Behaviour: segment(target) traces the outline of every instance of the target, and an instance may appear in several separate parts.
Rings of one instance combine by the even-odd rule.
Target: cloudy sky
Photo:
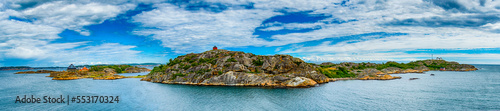
[[[500,0],[218,0],[196,1],[171,0],[167,1],[153,0],[118,0],[114,1],[92,0],[53,1],[48,0],[1,0],[0,5],[0,66],[66,66],[71,63],[79,65],[90,64],[155,63],[166,63],[168,59],[189,53],[199,53],[210,49],[215,45],[223,49],[248,52],[263,55],[286,54],[301,58],[306,61],[317,63],[326,61],[335,62],[380,62],[391,61],[406,62],[422,59],[429,59],[431,55],[453,61],[475,64],[500,64]]]

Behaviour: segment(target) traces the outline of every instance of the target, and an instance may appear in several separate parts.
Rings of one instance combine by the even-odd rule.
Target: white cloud
[[[257,9],[270,10],[283,10],[291,12],[304,11],[308,11],[321,9],[332,6],[335,3],[339,3],[343,1],[341,0],[205,0],[205,2],[212,3],[219,3],[228,5],[233,6],[246,5],[253,4],[253,7]]]
[[[407,35],[381,38],[377,38],[375,39],[368,37],[363,40],[345,41],[332,44],[332,41],[326,41],[323,43],[318,45],[285,50],[279,53],[298,54],[302,54],[306,53],[309,54],[302,59],[316,62],[327,61],[356,61],[360,62],[365,61],[410,61],[429,57],[430,54],[408,54],[402,52],[409,51],[413,51],[421,49],[435,49],[439,50],[443,49],[452,50],[462,50],[488,48],[499,48],[500,34],[496,33],[479,31],[473,29],[459,28],[430,28],[414,27],[416,33],[411,33]],[[449,53],[449,54],[438,55],[442,57],[453,57],[456,61],[470,63],[494,63],[500,61],[498,57],[499,53],[485,54],[457,54]],[[418,32],[426,29],[440,31],[442,32],[439,32],[430,31]],[[489,61],[483,60],[481,59],[489,59]],[[431,34],[423,34],[426,32]],[[473,56],[475,55],[482,55],[480,56]]]
[[[279,53],[284,53],[300,55],[306,54],[303,59],[316,62],[327,61],[396,61],[408,61],[420,59],[431,54],[407,54],[402,52],[420,49],[444,49],[453,50],[470,49],[493,48],[500,48],[499,42],[498,23],[488,23],[480,27],[458,26],[438,26],[442,24],[431,24],[438,27],[432,27],[413,25],[402,26],[385,24],[394,20],[400,20],[411,19],[418,20],[422,18],[427,18],[440,17],[444,20],[467,19],[472,22],[481,22],[481,18],[467,18],[473,16],[493,15],[499,13],[497,9],[493,8],[487,8],[481,9],[482,13],[452,13],[445,10],[428,2],[416,1],[389,1],[381,3],[374,3],[374,1],[365,1],[360,4],[355,1],[351,2],[357,8],[347,7],[329,7],[323,10],[317,10],[313,13],[322,14],[330,14],[338,19],[345,20],[355,19],[356,21],[340,24],[331,24],[321,25],[322,29],[317,30],[305,33],[292,33],[281,35],[277,35],[270,37],[276,40],[268,46],[279,46],[294,43],[300,43],[305,41],[318,40],[329,38],[378,32],[397,33],[408,33],[408,35],[382,38],[372,38],[366,37],[362,40],[332,41],[326,41],[321,44],[314,46],[291,48],[284,50]],[[500,60],[497,53],[487,54],[455,54],[451,53],[443,55],[443,57],[450,57],[468,63],[498,63]],[[269,27],[276,30],[285,29],[284,27]],[[395,52],[390,54],[386,51]],[[480,4],[471,4],[475,6]],[[488,59],[488,61],[480,59]]]
[[[171,49],[177,53],[198,52],[210,49],[214,44],[222,48],[231,47],[258,46],[280,46],[316,40],[377,32],[398,33],[406,33],[410,35],[384,38],[372,38],[354,43],[345,41],[335,44],[328,44],[329,42],[315,46],[291,49],[285,47],[275,50],[284,53],[293,53],[308,54],[312,52],[330,53],[347,54],[362,54],[384,53],[381,51],[402,51],[426,48],[435,49],[480,48],[497,48],[498,36],[498,22],[493,22],[482,24],[483,19],[474,17],[499,14],[500,1],[487,1],[483,4],[476,0],[460,0],[456,3],[460,3],[468,10],[473,10],[480,13],[464,12],[453,12],[428,1],[416,0],[353,0],[348,2],[343,6],[338,5],[341,0],[252,0],[208,0],[209,3],[221,3],[228,6],[226,10],[216,13],[203,9],[192,11],[185,10],[183,6],[176,6],[166,3],[153,5],[158,9],[145,12],[133,17],[132,21],[141,25],[133,34],[147,36],[162,41],[162,45]],[[84,26],[101,23],[136,7],[137,2],[151,3],[159,1],[140,0],[130,4],[125,0],[115,1],[77,0],[75,1],[48,1],[26,9],[21,10],[7,9],[3,10],[4,7],[15,8],[23,7],[16,2],[0,2],[0,59],[7,57],[30,58],[49,60],[54,52],[66,52],[63,54],[72,54],[76,52],[66,51],[83,45],[87,42],[65,43],[51,43],[60,37],[56,35],[66,29],[77,31],[83,35],[89,35],[91,31],[85,30]],[[285,24],[277,22],[262,25],[263,21],[277,15],[282,15],[282,11],[290,12],[313,11],[309,14],[320,14],[332,17],[315,23],[289,23]],[[304,33],[292,33],[271,36],[271,42],[260,38],[253,34],[256,27],[267,26],[262,31],[296,30],[307,29],[319,29]],[[78,57],[86,57],[84,50],[100,49],[109,50],[104,47],[114,46],[123,52],[134,54],[139,53],[132,50],[133,46],[114,44],[107,44],[89,48],[77,48],[82,55],[71,55]],[[483,26],[476,27],[464,26],[446,26],[442,23],[428,20],[462,21],[473,22]],[[32,21],[27,22],[8,20],[9,15]],[[354,20],[349,22],[340,24],[324,24],[335,20],[347,21]],[[253,9],[243,9],[240,5],[253,4]],[[366,59],[370,60],[371,56],[360,56],[356,59]],[[60,61],[71,61],[66,58]],[[22,52],[14,52],[18,50],[26,50]],[[399,57],[407,57],[402,53]],[[112,56],[101,55],[106,58]],[[107,62],[104,59],[101,63]]]
[[[2,49],[6,48],[5,53],[6,57],[14,58],[29,59],[43,59],[52,57],[53,54],[57,54],[58,52],[66,49],[70,49],[81,45],[85,43],[86,42],[65,43],[61,43],[49,44],[47,41],[30,39],[15,39],[13,40],[9,40],[5,43],[9,45],[7,46],[1,47]]]
[[[136,62],[134,63],[142,62],[136,59],[140,51],[131,50],[137,46],[126,45],[122,45],[117,43],[106,43],[96,46],[88,46],[71,50],[62,50],[54,51],[57,53],[51,54],[51,58],[47,61],[57,61],[57,63],[53,63],[62,66],[69,64],[112,64],[129,63]]]
[[[112,5],[93,2],[84,3],[84,2],[55,1],[45,3],[23,10],[14,10],[12,9],[0,10],[0,60],[15,58],[19,59],[34,60],[36,64],[28,64],[28,65],[51,66],[55,65],[64,66],[71,63],[76,64],[92,64],[93,62],[110,63],[119,63],[140,62],[136,57],[140,51],[133,50],[134,46],[118,44],[119,43],[107,43],[95,46],[88,46],[89,41],[59,43],[54,41],[61,38],[57,35],[66,29],[78,31],[83,35],[90,35],[89,31],[83,28],[85,26],[102,23],[105,20],[111,19],[122,13],[135,7],[135,5],[129,4]],[[30,21],[30,22],[14,20],[9,20],[9,16],[13,16]]]
[[[252,35],[256,27],[259,27],[263,20],[276,15],[281,14],[268,10],[261,10],[257,9],[247,10],[227,10],[217,13],[202,10],[198,11],[188,11],[169,4],[161,4],[154,6],[158,8],[149,12],[145,12],[133,17],[134,21],[140,23],[146,29],[141,29],[134,32],[135,34],[148,36],[149,34],[155,39],[161,40],[163,42],[162,46],[171,48],[177,52],[181,52],[184,53],[194,51],[202,51],[210,49],[211,46],[216,45],[223,47],[233,47],[265,44],[263,43],[267,42]],[[154,29],[147,28],[149,27],[153,27]]]
[[[221,45],[225,47],[256,46],[281,46],[286,45],[299,46],[302,42],[378,32],[395,33],[405,33],[409,35],[383,38],[362,37],[364,41],[354,40],[345,41],[330,45],[328,41],[317,46],[275,49],[281,53],[308,54],[314,52],[330,54],[341,53],[352,53],[361,54],[382,53],[382,51],[393,51],[397,52],[420,49],[449,49],[488,48],[498,48],[498,38],[499,34],[491,31],[497,29],[497,23],[487,23],[495,20],[494,15],[498,15],[499,1],[487,1],[482,7],[479,1],[463,0],[456,2],[470,10],[475,10],[475,12],[464,12],[449,10],[430,1],[416,0],[354,0],[346,2],[343,6],[337,4],[343,1],[305,1],[301,0],[295,1],[267,0],[232,0],[214,1],[210,0],[207,2],[225,4],[229,6],[227,10],[217,13],[201,10],[189,11],[168,4],[156,5],[158,9],[140,14],[134,18],[134,22],[141,23],[144,28],[136,30],[134,34],[149,36],[162,41],[164,47],[172,48],[177,53],[208,50],[213,44]],[[285,23],[275,22],[262,24],[263,20],[280,14],[275,11],[284,11],[290,12],[313,11],[309,14],[318,14],[332,17],[313,23]],[[263,40],[251,34],[258,26],[267,28],[259,30],[266,31],[318,29],[305,33],[290,33],[272,36],[270,41]],[[245,5],[253,3],[254,9],[248,9],[232,8],[231,6]],[[341,24],[329,23],[333,21],[349,21]],[[487,24],[479,28],[473,26],[485,23]],[[406,60],[405,56],[401,54],[399,60]],[[359,58],[365,60],[363,57],[370,58],[370,56],[364,56]],[[367,60],[378,60],[375,58]]]
[[[116,5],[110,5],[91,2],[93,3],[82,4],[78,3],[72,4],[62,1],[55,1],[53,2],[49,2],[35,7],[20,11],[9,10],[11,15],[25,19],[32,20],[33,24],[40,25],[46,25],[60,28],[73,30],[81,33],[80,34],[88,36],[90,32],[82,27],[85,26],[102,23],[106,20],[114,17],[121,13],[123,13],[128,10],[135,8],[136,5],[130,4]]]
[[[485,28],[485,30],[496,31],[500,32],[500,22],[496,22],[498,23],[489,23],[482,26],[480,27]]]
[[[438,32],[426,31],[432,34],[412,33],[407,35],[374,39],[352,43],[352,41],[345,41],[334,44],[331,44],[328,42],[315,46],[305,47],[298,49],[286,50],[281,53],[293,53],[316,52],[328,52],[332,53],[345,52],[353,52],[376,51],[392,51],[396,50],[407,51],[419,49],[466,49],[489,48],[499,48],[500,34],[496,33],[478,31],[473,29],[453,28],[432,28],[435,30],[442,31],[444,32]],[[426,29],[417,29],[418,30],[424,30]]]
[[[315,23],[289,23],[285,24],[281,23],[276,23],[269,26],[267,28],[261,29],[259,30],[266,31],[276,31],[285,29],[290,30],[295,30],[312,29],[320,29],[326,24],[321,22],[317,22]]]
[[[4,41],[16,39],[36,39],[51,40],[59,38],[60,37],[56,35],[63,31],[63,30],[64,29],[45,25],[37,25],[25,22],[24,22],[13,20],[0,19],[0,41]],[[0,16],[2,16],[1,13]]]

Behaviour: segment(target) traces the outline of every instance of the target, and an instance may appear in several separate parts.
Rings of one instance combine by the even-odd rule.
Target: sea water
[[[331,82],[310,88],[294,88],[278,89],[254,87],[233,87],[177,85],[154,83],[142,81],[138,78],[132,78],[113,80],[95,80],[89,79],[67,80],[53,80],[46,74],[13,74],[19,71],[0,71],[0,109],[5,110],[177,110],[306,110],[500,110],[500,65],[474,65],[480,70],[467,72],[439,71],[430,71],[423,74],[412,73],[408,74],[396,74],[392,76],[401,76],[403,79],[381,81],[377,80],[352,80]],[[17,96],[23,97],[24,95],[40,97],[47,96],[55,97],[64,96],[119,96],[119,103],[113,103],[15,103]],[[129,76],[143,75],[148,73],[130,73],[121,75]],[[416,80],[409,80],[409,78],[420,78]]]

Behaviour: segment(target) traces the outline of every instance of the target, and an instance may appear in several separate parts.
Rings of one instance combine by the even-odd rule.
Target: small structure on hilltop
[[[78,70],[72,63],[67,69],[67,71],[71,72],[78,71]]]
[[[88,71],[89,69],[84,66],[83,68],[78,71]]]
[[[218,49],[215,45],[213,48],[213,50],[217,50]]]

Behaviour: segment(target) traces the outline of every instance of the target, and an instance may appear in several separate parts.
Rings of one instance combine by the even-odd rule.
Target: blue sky
[[[66,66],[70,64],[84,65],[101,64],[150,63],[165,63],[169,59],[189,53],[199,53],[210,49],[215,45],[222,49],[247,52],[262,55],[288,54],[312,63],[329,62],[384,62],[389,61],[406,62],[423,59],[429,59],[432,55],[447,60],[473,64],[500,64],[500,1],[490,0],[209,0],[205,1],[161,0],[139,0],[135,1],[121,0],[112,1],[88,0],[55,1],[49,0],[2,0],[0,4],[0,66]]]

